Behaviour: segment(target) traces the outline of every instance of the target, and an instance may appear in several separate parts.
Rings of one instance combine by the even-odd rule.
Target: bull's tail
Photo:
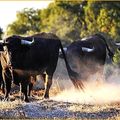
[[[62,54],[63,54],[63,59],[64,57],[65,63],[67,68],[68,74],[72,82],[75,87],[75,88],[80,89],[82,89],[84,92],[84,86],[81,80],[79,80],[79,74],[71,69],[68,63],[65,53],[63,49],[63,47],[60,41],[60,46]]]

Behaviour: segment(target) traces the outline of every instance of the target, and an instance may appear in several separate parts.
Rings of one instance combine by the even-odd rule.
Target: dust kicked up
[[[59,60],[57,69],[54,76],[58,76],[58,77],[57,81],[55,78],[54,83],[57,83],[57,87],[59,87],[59,93],[55,96],[52,97],[53,100],[65,102],[79,103],[84,104],[108,104],[115,103],[120,101],[120,72],[118,68],[113,66],[114,65],[105,65],[104,68],[104,78],[101,74],[101,76],[96,73],[91,75],[87,81],[83,81],[83,82],[85,86],[84,92],[81,90],[76,90],[72,84],[72,83],[68,77],[67,74],[67,72],[63,66],[64,66],[63,61],[62,64],[60,62],[62,61]],[[63,72],[64,70],[64,74],[63,76]]]

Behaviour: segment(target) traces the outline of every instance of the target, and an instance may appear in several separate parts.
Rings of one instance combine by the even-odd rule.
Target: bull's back
[[[66,51],[67,58],[70,63],[70,64],[74,64],[75,67],[77,62],[78,60],[79,62],[79,63],[85,66],[88,65],[85,63],[90,63],[91,65],[91,63],[103,65],[105,63],[106,55],[106,46],[104,42],[104,41],[97,37],[97,38],[95,37],[94,39],[92,38],[89,39],[84,41],[77,41],[73,43],[67,47],[67,53]],[[91,48],[91,49],[94,48],[94,51],[90,52],[84,51],[83,52],[82,47]]]
[[[23,62],[24,68],[29,69],[35,70],[42,69],[46,68],[48,66],[50,66],[48,65],[52,63],[50,62],[56,62],[57,57],[58,59],[59,49],[59,40],[47,39],[40,39],[40,38],[34,41],[36,42],[32,45],[31,45],[29,50],[27,51]]]

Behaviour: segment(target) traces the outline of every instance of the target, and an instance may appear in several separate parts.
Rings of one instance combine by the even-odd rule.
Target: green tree
[[[11,24],[8,25],[7,30],[7,35],[16,34],[22,35],[23,34],[27,35],[32,33],[32,34],[40,31],[40,26],[39,28],[40,24],[40,18],[38,14],[38,10],[35,10],[31,8],[29,9],[26,8],[21,11],[17,12],[17,16],[16,14],[17,19]]]
[[[114,63],[115,65],[119,65],[120,68],[120,50],[117,50],[113,58]]]
[[[82,1],[76,0],[78,1],[72,1],[64,0],[58,1],[56,0],[56,1],[50,4],[49,5],[46,9],[41,10],[25,9],[17,13],[17,18],[14,22],[9,25],[7,30],[7,34],[20,34],[24,35],[33,34],[39,32],[50,32],[54,33],[62,39],[71,42],[86,36],[100,32],[103,32],[111,36],[115,41],[119,41],[120,39],[120,20],[119,22],[120,16],[120,11],[119,13],[120,5],[118,0],[118,2],[110,1],[112,2],[96,1],[87,0]]]
[[[119,11],[120,7],[120,2],[116,2],[112,1],[111,2],[99,1],[88,1],[87,7],[86,5],[85,8],[85,16],[87,17],[85,17],[88,28],[88,30],[83,32],[85,33],[83,34],[88,34],[88,33],[92,34],[96,32],[103,32],[109,35],[116,40],[119,40],[120,38],[119,30],[120,26],[120,21],[119,23],[120,15]]]
[[[63,4],[61,5],[58,1],[57,3],[53,3],[48,6],[48,8],[41,11],[41,31],[48,32],[52,32],[59,36],[62,39],[72,41],[75,39],[79,38],[80,32],[79,25],[80,27],[79,23],[77,26],[76,23],[77,19],[77,15],[72,13],[71,11],[64,9]]]

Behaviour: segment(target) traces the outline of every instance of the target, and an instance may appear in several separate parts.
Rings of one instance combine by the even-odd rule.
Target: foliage
[[[68,10],[67,11],[65,5],[62,4],[62,2],[56,2],[58,3],[51,4],[48,8],[41,11],[41,16],[42,20],[41,18],[42,27],[41,31],[48,32],[52,32],[59,36],[62,39],[72,41],[79,38],[80,31],[79,27],[81,26],[78,24],[77,23],[77,15],[72,12]]]
[[[33,34],[39,32],[50,32],[54,33],[58,36],[63,40],[67,42],[72,42],[86,36],[100,32],[102,32],[108,35],[115,41],[120,41],[120,11],[119,13],[120,7],[120,2],[118,1],[108,1],[110,2],[104,1],[95,1],[87,0],[89,1],[83,0],[85,1],[75,0],[76,1],[63,0],[57,1],[59,0],[55,0],[53,3],[49,4],[49,6],[45,9],[40,10],[42,9],[35,10],[31,8],[32,9],[22,9],[24,10],[18,12],[17,15],[17,19],[12,23],[8,26],[7,31],[6,30],[7,35],[15,34],[24,35],[28,35]]]
[[[35,10],[31,8],[29,9],[26,8],[21,11],[17,12],[17,16],[16,14],[17,19],[11,24],[8,25],[7,30],[7,35],[16,34],[20,34],[18,35],[24,34],[29,35],[27,34],[33,33],[41,31],[38,29],[40,29],[39,25],[40,27],[40,19],[38,14],[40,13],[36,11],[38,10]]]
[[[120,51],[118,50],[117,49],[115,56],[114,54],[113,60],[115,65],[119,65],[120,68]]]

